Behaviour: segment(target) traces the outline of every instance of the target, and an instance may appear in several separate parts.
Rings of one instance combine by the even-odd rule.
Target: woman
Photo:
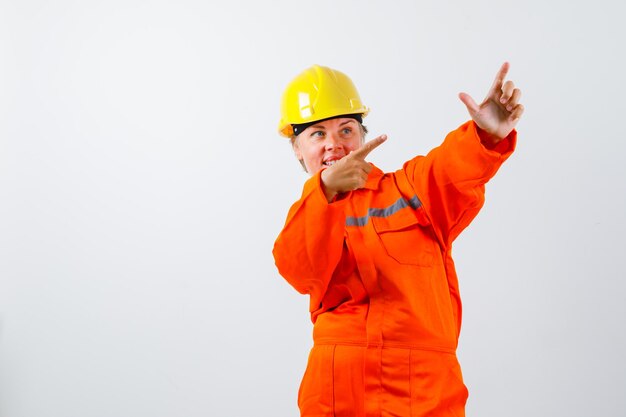
[[[298,402],[302,416],[463,416],[467,393],[455,353],[461,324],[461,303],[451,251],[452,242],[477,214],[484,201],[484,186],[514,150],[516,139],[515,125],[524,111],[519,99],[521,94],[511,81],[503,81],[510,65],[504,62],[484,102],[479,105],[466,93],[459,94],[472,119],[448,135],[442,144],[424,156],[416,156],[393,173],[385,173],[364,160],[370,152],[386,140],[385,134],[364,144],[365,128],[361,122],[368,112],[351,80],[343,73],[326,67],[314,66],[304,71],[289,84],[283,95],[279,130],[282,135],[290,138],[296,157],[311,177],[305,184],[301,198],[291,207],[284,227],[276,241],[273,252],[279,272],[298,292],[309,295],[314,343],[300,388]]]

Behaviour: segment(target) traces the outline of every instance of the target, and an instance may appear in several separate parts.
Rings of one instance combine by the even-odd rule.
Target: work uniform
[[[314,343],[300,388],[298,402],[303,417],[448,416],[463,417],[467,393],[455,352],[461,325],[461,305],[457,277],[451,255],[451,243],[476,215],[484,203],[484,186],[515,149],[516,134],[515,130],[492,150],[483,147],[475,123],[471,120],[449,134],[443,143],[425,156],[419,156],[405,163],[400,170],[386,174],[374,166],[364,186],[328,204],[321,186],[321,170],[305,183],[301,198],[291,207],[284,227],[276,241],[273,253],[280,274],[300,293],[309,294]]]

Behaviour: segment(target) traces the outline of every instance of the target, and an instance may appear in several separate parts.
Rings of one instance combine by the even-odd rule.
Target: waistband
[[[421,350],[426,351],[431,351],[445,353],[456,354],[456,349],[442,346],[435,346],[415,344],[411,344],[389,341],[391,342],[375,343],[367,343],[367,341],[327,339],[314,340],[314,346],[324,346],[333,345],[348,346],[368,348],[395,349]]]

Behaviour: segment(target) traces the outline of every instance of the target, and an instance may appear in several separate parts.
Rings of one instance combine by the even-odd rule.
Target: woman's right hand
[[[372,169],[372,165],[365,161],[369,153],[381,144],[387,139],[387,135],[382,135],[365,143],[358,149],[350,153],[339,160],[332,166],[323,170],[321,174],[321,179],[324,192],[328,202],[332,201],[336,195],[358,189],[364,186]]]

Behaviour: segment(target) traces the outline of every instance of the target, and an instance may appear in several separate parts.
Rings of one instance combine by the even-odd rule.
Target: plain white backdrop
[[[455,255],[464,303],[464,320],[459,353],[469,391],[468,416],[619,416],[626,410],[626,300],[624,115],[624,6],[618,1],[287,1],[62,1],[2,0],[0,4],[0,417],[297,416],[296,394],[311,343],[308,300],[294,291],[276,272],[271,253],[273,242],[306,178],[285,140],[277,135],[280,93],[291,78],[314,63],[338,68],[352,77],[371,113],[365,120],[373,137],[386,132],[390,139],[368,158],[384,170],[394,170],[414,154],[425,153],[469,117],[456,95],[463,90],[481,101],[502,61],[511,62],[510,78],[522,89],[526,112],[519,125],[518,150],[488,185],[486,207],[456,243]]]

